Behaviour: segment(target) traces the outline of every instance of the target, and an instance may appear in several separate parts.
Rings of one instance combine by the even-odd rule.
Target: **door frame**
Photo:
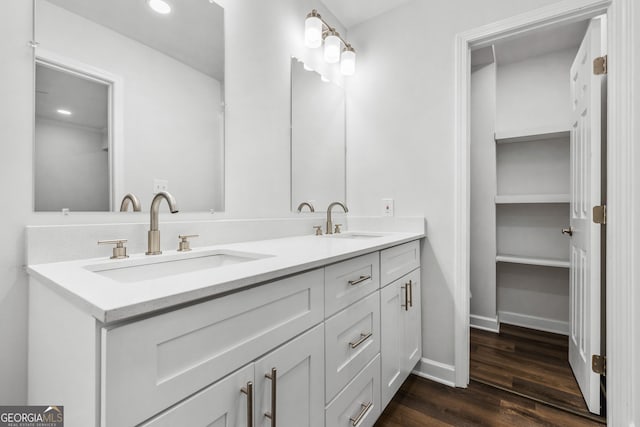
[[[633,403],[639,400],[640,396],[634,396],[633,374],[634,340],[633,281],[634,265],[632,219],[639,214],[634,212],[634,198],[632,182],[635,177],[632,160],[634,140],[633,109],[632,104],[634,44],[632,27],[633,15],[633,0],[565,0],[510,18],[457,34],[455,41],[455,157],[454,300],[455,386],[466,387],[469,382],[470,214],[469,112],[470,90],[470,49],[489,45],[497,40],[555,24],[575,22],[606,13],[608,17],[608,49],[607,188],[607,207],[606,270],[607,290],[606,300],[607,334],[607,393],[608,397],[607,416],[609,425],[633,425],[634,410]]]

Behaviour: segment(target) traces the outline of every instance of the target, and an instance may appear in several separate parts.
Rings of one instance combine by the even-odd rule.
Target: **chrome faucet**
[[[344,211],[346,214],[348,211],[348,209],[345,204],[344,204],[340,202],[333,202],[328,206],[327,211],[326,230],[326,234],[332,234],[334,233],[332,227],[333,229],[332,218],[332,208],[335,206],[340,206]]]
[[[315,212],[315,209],[312,203],[308,202],[305,201],[305,202],[300,203],[297,209],[297,213],[301,213],[302,209],[306,206],[309,208],[310,212]]]
[[[130,204],[132,204],[132,208],[134,212],[140,212],[141,210],[141,204],[138,198],[132,193],[127,193],[123,198],[121,203],[120,210],[122,212],[126,212],[128,209]]]
[[[150,229],[148,232],[148,250],[145,255],[157,255],[162,253],[160,249],[160,232],[158,228],[159,207],[162,199],[166,200],[169,206],[171,213],[177,213],[178,211],[177,205],[175,199],[170,193],[162,191],[157,193],[153,199],[151,204],[150,215]]]

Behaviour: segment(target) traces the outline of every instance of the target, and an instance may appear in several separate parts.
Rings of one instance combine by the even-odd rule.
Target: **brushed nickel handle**
[[[355,341],[349,342],[350,348],[354,349],[361,345],[361,344],[372,336],[372,332],[368,332],[370,333],[362,333],[360,334],[360,338]]]
[[[200,236],[197,234],[194,234],[190,235],[177,235],[180,240],[179,244],[179,248],[177,250],[182,252],[191,251],[189,238],[194,238]]]
[[[350,418],[353,427],[354,427],[360,423],[367,412],[371,407],[373,403],[373,402],[366,403],[368,404],[362,403],[361,406],[361,410],[359,414],[354,418]]]
[[[404,304],[401,304],[401,307],[405,308],[405,311],[408,311],[409,307],[409,299],[408,290],[409,286],[410,285],[406,284],[400,288],[404,290]]]
[[[317,236],[321,236],[323,234],[322,231],[322,226],[313,226],[313,227],[315,230],[315,235]]]
[[[371,275],[362,275],[358,278],[360,279],[352,280],[350,280],[348,281],[349,285],[353,286],[363,282],[367,280],[371,279]]]
[[[127,249],[124,245],[127,241],[127,239],[114,239],[112,240],[100,240],[96,243],[99,245],[108,244],[113,244],[117,245],[113,248],[111,259],[121,259],[128,258]]]
[[[413,301],[412,296],[412,280],[409,280],[408,284],[409,290],[409,306],[412,307],[413,307],[413,303],[411,302]]]
[[[563,228],[562,230],[562,234],[568,235],[571,236],[573,235],[573,231],[572,227],[568,227],[570,228]]]
[[[241,388],[241,392],[247,395],[247,427],[253,427],[253,395],[254,397],[253,388],[253,384],[250,380],[246,385],[246,387]]]
[[[340,234],[341,232],[341,228],[342,224],[336,224],[334,225],[335,229],[334,230],[334,234]]]
[[[271,427],[276,427],[276,408],[277,386],[277,368],[273,367],[270,374],[265,374],[265,378],[270,379],[271,381],[271,411],[264,414],[265,417],[271,419]]]

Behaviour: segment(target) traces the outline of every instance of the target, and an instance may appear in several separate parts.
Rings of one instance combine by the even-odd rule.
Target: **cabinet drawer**
[[[319,269],[192,306],[125,325],[102,331],[102,425],[116,426],[137,424],[210,384],[239,367],[253,360],[289,339],[323,320],[323,270]]]
[[[241,392],[248,382],[252,382],[254,377],[254,365],[251,364],[243,368],[156,417],[139,427],[173,427],[178,426],[203,427],[246,426],[248,413],[247,409],[248,399],[247,395]]]
[[[327,402],[337,394],[361,369],[367,365],[380,350],[380,292],[375,293],[326,320],[325,324],[326,372],[326,398]]]
[[[372,427],[381,413],[380,394],[380,356],[378,355],[367,365],[327,407],[326,412],[326,425],[333,427]]]
[[[381,259],[381,284],[384,286],[412,271],[420,266],[420,256],[419,241],[413,241],[381,251],[380,257]]]
[[[379,252],[372,253],[325,267],[325,309],[327,317],[333,314],[364,297],[380,287],[379,274]]]

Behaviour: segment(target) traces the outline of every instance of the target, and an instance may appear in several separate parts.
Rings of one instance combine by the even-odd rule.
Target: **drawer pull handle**
[[[246,386],[241,389],[241,392],[247,395],[247,427],[253,427],[253,382],[249,381]]]
[[[361,345],[361,344],[372,336],[372,332],[368,332],[370,333],[362,333],[360,334],[360,338],[353,342],[348,343],[352,349],[354,349]]]
[[[272,367],[271,373],[265,374],[265,378],[272,380],[271,381],[271,411],[264,414],[265,417],[271,419],[271,427],[276,427],[276,407],[277,385],[277,369]]]
[[[350,418],[353,427],[357,426],[362,420],[366,414],[373,404],[373,402],[366,403],[368,404],[362,403],[361,406],[361,410],[359,414],[354,418]]]
[[[350,286],[356,285],[365,281],[371,279],[371,275],[361,275],[359,279],[353,280],[349,280],[348,282]]]
[[[409,285],[409,306],[412,307],[413,307],[412,289],[412,280],[409,280],[408,287]]]

